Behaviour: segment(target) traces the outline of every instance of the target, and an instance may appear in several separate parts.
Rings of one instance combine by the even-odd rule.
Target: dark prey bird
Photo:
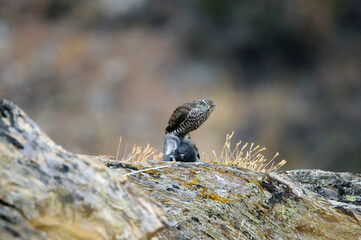
[[[200,157],[198,150],[195,144],[195,143],[188,139],[184,139],[184,140],[180,142],[180,144],[174,153],[174,158],[176,161],[183,162],[194,162],[199,161]]]
[[[176,136],[182,140],[188,135],[189,137],[189,132],[196,130],[204,122],[205,122],[210,115],[216,107],[212,100],[203,99],[201,100],[197,100],[190,102],[185,103],[175,109],[168,122],[165,133],[171,133]]]

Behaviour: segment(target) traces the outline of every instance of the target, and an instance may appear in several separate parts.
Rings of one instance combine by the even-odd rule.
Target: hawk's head
[[[198,100],[197,103],[197,107],[201,109],[203,112],[207,112],[209,114],[213,112],[216,107],[216,106],[213,102],[212,100],[206,99],[201,99],[203,100]]]

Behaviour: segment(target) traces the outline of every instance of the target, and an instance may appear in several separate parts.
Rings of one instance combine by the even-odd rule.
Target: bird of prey
[[[190,102],[185,103],[176,108],[172,114],[168,122],[165,133],[171,133],[176,136],[183,140],[186,136],[189,137],[189,132],[193,131],[200,127],[201,124],[207,120],[207,119],[216,107],[212,100],[203,99],[201,100],[197,100]]]

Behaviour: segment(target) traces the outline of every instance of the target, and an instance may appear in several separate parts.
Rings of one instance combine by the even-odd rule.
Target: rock
[[[307,189],[325,197],[326,199],[342,202],[355,204],[361,206],[361,174],[343,173],[336,173],[327,171],[317,170],[311,170],[308,169],[304,170],[297,170],[287,171],[282,174],[292,179],[295,182],[299,183],[299,185]]]
[[[43,133],[37,125],[30,120],[26,114],[10,101],[2,100],[0,104],[0,226],[0,239],[80,239],[84,240],[113,239],[149,239],[157,234],[165,225],[165,221],[162,208],[134,185],[130,184],[124,176],[115,173],[101,162],[84,155],[77,155],[69,152],[57,145]]]
[[[169,227],[158,235],[157,239],[308,239],[358,239],[361,235],[361,215],[359,211],[350,207],[350,203],[344,202],[345,206],[341,208],[336,205],[326,198],[309,190],[293,179],[297,177],[296,172],[276,173],[263,173],[237,167],[203,163],[184,163],[150,162],[146,163],[131,164],[131,168],[123,165],[113,169],[121,174],[134,173],[129,175],[129,181],[141,188],[166,208]],[[360,175],[353,175],[350,179],[355,183],[360,181]],[[151,169],[142,172],[134,172],[146,169]],[[356,185],[355,194],[358,191]]]
[[[324,197],[337,208],[341,209],[343,211],[347,211],[351,210],[361,215],[361,174],[343,173],[338,173],[326,171],[318,170],[297,170],[287,171],[282,174],[288,177],[293,181],[299,186],[311,191]]]

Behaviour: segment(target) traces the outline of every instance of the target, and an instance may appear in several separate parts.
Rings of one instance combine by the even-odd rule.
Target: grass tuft
[[[117,149],[116,157],[112,159],[113,160],[118,161],[135,163],[140,162],[146,162],[150,160],[158,161],[162,159],[163,157],[163,153],[158,153],[156,149],[152,147],[151,147],[149,143],[145,147],[134,144],[130,152],[127,152],[127,147],[128,145],[126,144],[123,155],[124,156],[119,159],[119,153],[122,141],[122,137],[120,137]],[[111,159],[108,158],[108,160],[111,160]]]
[[[208,162],[241,167],[263,172],[272,172],[276,171],[284,165],[286,164],[286,160],[281,160],[279,163],[275,164],[275,160],[279,155],[279,153],[276,153],[273,158],[269,160],[262,154],[267,148],[261,148],[258,144],[256,147],[254,143],[244,143],[242,146],[242,141],[238,141],[234,149],[231,149],[231,143],[234,132],[234,130],[231,134],[227,134],[225,143],[219,156],[213,149],[212,153],[214,157],[211,161],[205,153],[203,153],[203,158]]]
[[[149,142],[146,147],[145,147],[134,145],[130,153],[123,159],[124,161],[135,162],[145,162],[152,159],[153,160],[158,161],[163,158],[163,153],[157,153],[157,150],[150,146]]]
[[[282,160],[276,164],[275,159],[279,156],[279,152],[275,154],[272,159],[268,159],[262,154],[266,149],[252,143],[251,144],[247,143],[242,144],[240,140],[232,150],[231,146],[232,138],[234,134],[234,130],[231,134],[227,134],[225,143],[219,156],[213,149],[211,160],[206,153],[202,153],[202,161],[226,165],[242,167],[263,172],[272,172],[276,171],[284,165],[286,164],[286,160]],[[135,144],[129,152],[127,152],[127,144],[125,147],[123,157],[119,158],[119,153],[122,141],[122,137],[120,137],[117,149],[116,157],[107,157],[107,160],[120,161],[129,163],[146,162],[150,160],[161,161],[163,157],[163,153],[159,153],[156,149],[147,144],[146,147],[139,146]]]

